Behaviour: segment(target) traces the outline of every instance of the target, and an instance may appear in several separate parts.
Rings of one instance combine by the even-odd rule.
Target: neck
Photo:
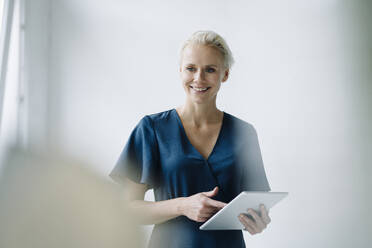
[[[216,124],[221,122],[223,117],[223,112],[217,109],[215,102],[214,102],[207,104],[199,104],[192,102],[187,101],[184,105],[177,108],[177,111],[182,118],[184,122],[197,127],[202,126],[213,124]]]

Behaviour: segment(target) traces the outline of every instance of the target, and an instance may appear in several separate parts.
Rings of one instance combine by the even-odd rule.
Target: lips
[[[198,88],[197,87],[193,87],[191,86],[189,87],[194,90],[192,91],[196,94],[203,94],[208,91],[211,87],[200,87],[200,89],[206,89],[204,90],[198,90],[194,88]]]
[[[204,87],[200,86],[202,87],[196,86],[191,86],[189,87],[195,90],[193,91],[200,92],[204,92],[208,91],[211,87],[205,86],[207,87]]]

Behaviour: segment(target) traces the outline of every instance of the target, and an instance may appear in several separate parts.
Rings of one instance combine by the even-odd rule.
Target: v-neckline
[[[176,116],[176,118],[181,128],[183,134],[188,143],[198,154],[203,160],[208,161],[214,153],[218,144],[220,139],[221,139],[222,133],[225,125],[226,113],[223,111],[222,110],[223,114],[222,123],[220,129],[215,143],[208,157],[206,158],[199,152],[191,142],[188,137],[187,135],[181,119],[176,109],[174,107],[173,110]]]

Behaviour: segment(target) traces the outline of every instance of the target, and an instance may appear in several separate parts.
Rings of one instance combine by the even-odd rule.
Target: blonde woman
[[[149,247],[163,248],[168,247],[184,248],[189,247],[245,247],[242,230],[201,231],[199,226],[222,208],[242,191],[271,191],[266,177],[256,132],[251,124],[216,108],[216,98],[222,83],[227,81],[231,67],[234,61],[231,52],[224,39],[214,31],[197,31],[183,45],[180,52],[180,64],[179,71],[186,98],[184,105],[161,112],[145,115],[133,130],[110,176],[116,181],[125,185],[133,213],[142,224],[155,224],[149,243]],[[267,210],[262,204],[260,214],[251,209],[237,216],[247,231],[253,235],[262,232],[270,221]],[[144,194],[149,189],[154,189],[155,202],[144,201]]]

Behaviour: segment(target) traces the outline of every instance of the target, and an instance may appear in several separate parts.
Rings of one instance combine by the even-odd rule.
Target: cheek
[[[207,80],[211,82],[216,83],[220,81],[220,76],[217,74],[210,74],[207,78]]]
[[[192,76],[191,76],[187,74],[182,74],[181,77],[182,83],[185,84],[190,84],[188,83],[192,82],[193,79]]]

